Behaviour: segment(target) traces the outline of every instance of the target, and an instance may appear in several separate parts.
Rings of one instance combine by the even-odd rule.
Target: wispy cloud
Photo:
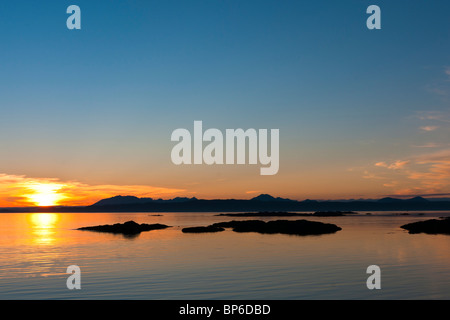
[[[449,81],[450,83],[450,67],[448,66],[444,66],[441,70],[441,74],[445,75],[440,79],[433,83],[426,86],[426,90],[431,93],[445,98],[446,99],[447,99],[450,92]]]
[[[434,131],[438,129],[440,127],[438,126],[423,126],[419,128],[422,130],[428,132]]]
[[[443,146],[440,144],[432,142],[430,142],[422,145],[414,145],[411,147],[418,148],[437,148]]]
[[[447,65],[444,69],[444,73],[450,77],[450,67],[448,66]]]
[[[388,194],[384,196],[390,197],[407,198],[408,198],[420,196],[423,197],[434,197],[438,198],[442,197],[446,197],[450,196],[450,193],[413,193],[413,190],[409,190],[410,192],[406,194]]]
[[[263,191],[259,190],[250,190],[252,191],[247,191],[244,193],[249,194],[253,194],[260,193]]]
[[[375,163],[375,167],[385,170],[375,174],[367,175],[367,172],[364,172],[363,178],[376,178],[381,174],[391,179],[396,179],[389,182],[384,182],[382,186],[396,189],[392,192],[397,195],[430,194],[442,194],[450,192],[450,149],[435,151],[437,152],[428,153],[413,157],[407,160],[400,160],[390,163],[383,161]]]
[[[365,170],[364,173],[363,178],[366,179],[379,180],[383,180],[387,178],[384,177],[379,175],[373,174],[375,173],[370,172],[367,170]]]
[[[397,181],[391,181],[393,182],[385,183],[383,185],[384,187],[393,188],[393,187],[397,187],[399,184],[399,182]]]
[[[410,161],[408,160],[398,160],[394,162],[390,164],[389,164],[385,162],[379,162],[375,163],[375,166],[380,167],[382,167],[395,170],[404,168]]]
[[[429,120],[441,122],[446,123],[450,123],[450,112],[448,111],[421,111],[417,112],[417,118],[421,120]]]

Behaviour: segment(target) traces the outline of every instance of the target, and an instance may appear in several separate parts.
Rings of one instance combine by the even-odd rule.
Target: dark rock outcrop
[[[401,228],[408,230],[410,234],[424,233],[431,234],[450,234],[450,217],[439,220],[433,219],[406,224],[401,226]]]
[[[225,230],[224,228],[216,226],[214,226],[210,225],[212,226],[200,227],[193,227],[183,228],[182,231],[184,233],[207,233],[220,232]]]
[[[122,224],[119,223],[111,225],[107,225],[91,226],[78,228],[77,230],[85,230],[101,232],[116,233],[127,235],[139,234],[144,231],[148,231],[168,228],[169,226],[161,224],[139,224],[133,221],[129,221]]]
[[[299,235],[316,235],[334,233],[343,229],[333,224],[304,220],[297,220],[293,221],[287,220],[279,220],[266,222],[258,220],[248,220],[246,221],[235,221],[216,223],[211,226],[216,227],[231,228],[236,232],[255,232],[265,234],[274,234],[278,233],[282,234]]]

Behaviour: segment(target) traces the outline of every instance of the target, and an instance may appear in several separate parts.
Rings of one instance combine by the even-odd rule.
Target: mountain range
[[[37,207],[11,208],[2,208],[0,212],[240,212],[263,211],[382,211],[413,211],[450,210],[450,201],[446,199],[426,199],[420,196],[407,199],[402,199],[387,197],[381,199],[357,200],[305,200],[301,201],[261,194],[249,200],[229,199],[219,199],[207,200],[194,198],[180,197],[169,199],[140,198],[133,196],[119,196],[103,199],[89,206],[79,206],[75,207],[69,206]]]

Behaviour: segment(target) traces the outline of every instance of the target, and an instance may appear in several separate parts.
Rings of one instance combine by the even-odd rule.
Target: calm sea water
[[[307,219],[337,224],[342,230],[334,234],[315,236],[265,235],[254,233],[236,233],[230,230],[211,234],[182,234],[181,229],[187,226],[205,226],[215,222],[250,219],[242,218],[219,217],[212,213],[161,213],[161,217],[149,213],[68,213],[0,214],[0,299],[289,299],[450,299],[450,236],[442,235],[409,234],[399,227],[406,223],[442,216],[449,216],[450,212],[426,212],[422,217],[412,211],[408,216],[384,212],[366,216],[363,212],[356,216],[313,218]],[[131,220],[141,223],[161,223],[173,226],[167,229],[145,232],[134,238],[127,238],[120,235],[74,230],[79,227],[103,224],[122,223]],[[77,264],[81,269],[81,290],[68,290],[66,286],[66,267]],[[381,290],[368,290],[366,268],[374,264],[381,268]],[[302,216],[282,219],[302,219]]]

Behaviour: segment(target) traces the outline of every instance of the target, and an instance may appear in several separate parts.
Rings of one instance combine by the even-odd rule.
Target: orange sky
[[[243,165],[184,165],[176,166],[167,159],[159,159],[143,158],[142,163],[125,166],[121,163],[116,163],[113,157],[109,157],[113,162],[99,163],[96,167],[102,170],[94,170],[78,166],[85,162],[74,162],[69,171],[66,165],[58,167],[56,162],[46,162],[40,167],[36,158],[18,157],[23,163],[16,161],[10,163],[28,167],[27,174],[11,174],[0,171],[0,207],[67,205],[73,206],[90,205],[102,199],[118,195],[169,199],[179,196],[206,199],[248,199],[263,193],[296,200],[313,199],[322,200],[341,199],[380,198],[388,196],[450,196],[450,151],[448,143],[432,139],[438,133],[442,139],[448,137],[450,130],[450,114],[434,113],[418,113],[417,134],[425,136],[427,143],[401,144],[393,140],[392,144],[383,143],[384,148],[382,153],[369,142],[352,147],[358,150],[357,154],[337,146],[333,149],[316,146],[303,153],[301,147],[282,150],[280,157],[280,171],[274,176],[260,176],[259,166]],[[422,126],[422,121],[432,125]]]
[[[140,197],[144,197],[163,198],[180,196],[185,190],[136,185],[89,185],[71,181],[64,182],[57,179],[39,178],[31,178],[23,176],[0,174],[0,207],[34,206],[69,205],[73,206],[82,205],[90,205],[101,199],[117,195],[134,195]]]
[[[56,178],[38,178],[21,175],[0,174],[0,207],[68,205],[73,206],[90,205],[102,199],[118,195],[130,195],[155,198],[194,197],[206,199],[223,198],[248,199],[263,193],[299,200],[310,199],[336,199],[379,198],[386,196],[448,195],[450,184],[450,150],[441,150],[401,159],[386,161],[375,161],[364,166],[341,168],[322,168],[318,171],[295,171],[295,168],[288,168],[287,172],[282,171],[276,176],[264,177],[257,174],[245,176],[239,179],[240,172],[247,172],[249,168],[232,166],[222,167],[214,169],[226,173],[221,175],[211,174],[211,168],[201,167],[206,172],[202,175],[198,174],[199,167],[190,167],[176,166],[173,170],[174,175],[182,171],[188,182],[179,181],[180,188],[170,187],[152,186],[140,184],[90,184],[72,180],[66,181]]]

